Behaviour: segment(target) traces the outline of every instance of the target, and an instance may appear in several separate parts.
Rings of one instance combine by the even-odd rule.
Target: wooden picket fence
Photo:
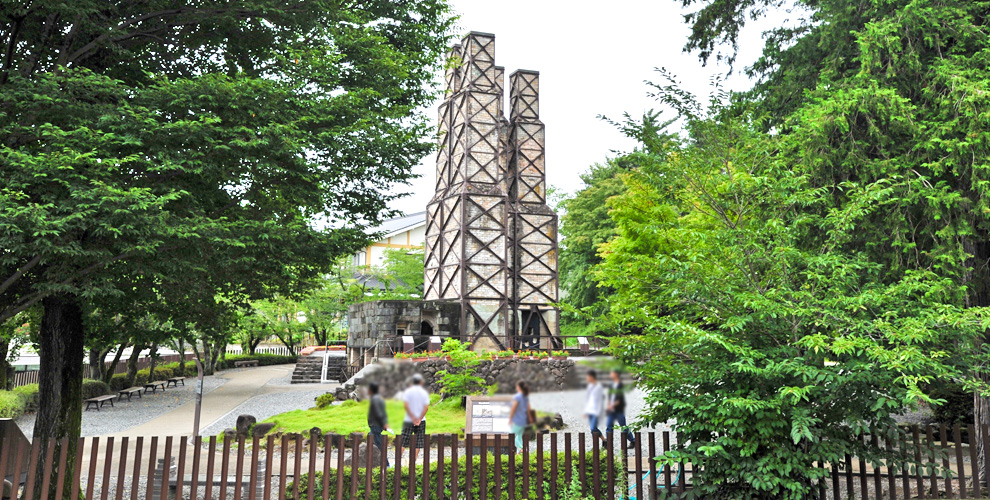
[[[67,446],[41,448],[38,442],[29,443],[10,421],[0,421],[0,469],[5,479],[18,484],[20,500],[64,497],[92,500],[230,499],[234,500],[427,499],[562,499],[574,481],[586,496],[597,499],[677,499],[693,487],[694,465],[663,467],[655,459],[673,447],[675,436],[668,432],[638,432],[635,444],[627,443],[624,436],[609,434],[604,444],[587,433],[545,433],[514,455],[510,435],[428,435],[424,444],[431,457],[428,468],[409,448],[403,452],[402,468],[386,467],[387,454],[357,453],[357,467],[351,467],[352,450],[374,446],[370,436],[303,435],[225,440],[214,437],[92,437],[78,440],[73,477],[49,481],[51,471],[65,469]],[[819,500],[939,498],[982,498],[989,495],[985,477],[978,481],[978,449],[967,441],[973,426],[910,427],[896,440],[867,436],[872,443],[903,454],[922,468],[894,459],[876,468],[855,457],[848,457],[841,463],[823,465],[827,479],[818,484]],[[386,446],[399,454],[398,440],[386,440]],[[990,464],[990,442],[981,449]],[[44,472],[40,486],[35,477],[39,468]]]
[[[13,387],[19,387],[30,384],[39,383],[39,378],[40,372],[37,370],[26,370],[24,371],[18,371],[14,372],[13,383]]]

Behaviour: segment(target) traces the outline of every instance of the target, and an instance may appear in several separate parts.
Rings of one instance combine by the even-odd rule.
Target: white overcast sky
[[[450,0],[454,10],[459,16],[458,38],[470,31],[492,32],[496,38],[496,64],[506,67],[506,77],[518,68],[540,71],[541,120],[546,124],[547,183],[569,193],[576,192],[582,185],[579,175],[591,165],[619,152],[630,151],[636,145],[597,116],[619,119],[625,111],[638,117],[647,109],[661,109],[660,105],[647,96],[646,80],[660,81],[654,68],[665,67],[697,95],[708,95],[712,75],[725,73],[728,67],[711,65],[704,67],[694,53],[684,53],[682,49],[689,33],[679,0],[613,0],[605,2],[545,0]],[[421,176],[410,186],[399,186],[395,192],[412,192],[408,196],[393,202],[392,207],[408,213],[422,211],[432,195],[435,172],[435,155],[431,154],[414,170]],[[755,60],[763,46],[762,31],[773,23],[762,21],[747,26],[740,41],[740,53],[735,74],[727,80],[727,87],[737,91],[751,85],[739,69]],[[773,16],[776,22],[789,16],[784,11]],[[433,118],[436,114],[435,105],[428,111]]]

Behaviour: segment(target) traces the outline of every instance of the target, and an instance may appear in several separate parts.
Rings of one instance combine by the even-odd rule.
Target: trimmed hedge
[[[218,363],[217,368],[233,367],[234,361],[247,360],[257,360],[261,366],[296,363],[297,356],[292,356],[265,354],[257,354],[255,355],[227,355],[226,367],[223,361]],[[156,366],[155,371],[155,380],[163,380],[177,376],[196,377],[197,373],[195,362],[190,360],[185,363],[185,367],[183,371],[178,362],[174,362]],[[133,384],[128,385],[126,374],[116,374],[111,378],[110,387],[114,392],[133,386],[140,386],[150,381],[148,367],[137,372]]]
[[[21,415],[25,412],[25,397],[14,391],[0,391],[0,418],[15,418]]]
[[[109,385],[99,380],[89,379],[84,379],[82,385],[82,399],[87,399],[110,394],[111,393],[111,389]]]
[[[155,367],[155,380],[164,380],[176,376],[195,376],[196,372],[195,363],[187,361],[184,374],[182,371],[178,362],[168,363]],[[127,384],[127,374],[116,374],[111,378],[110,387],[113,391],[117,391],[128,388],[133,385],[140,386],[150,381],[150,369],[147,368],[137,371],[133,384]]]
[[[37,411],[38,405],[38,398],[39,384],[29,384],[14,388],[13,391],[21,396],[24,400],[25,405],[24,412],[33,412]]]
[[[495,467],[494,456],[489,454],[487,462],[487,499],[507,499],[509,486],[508,463],[510,459],[515,459],[515,498],[537,498],[537,491],[546,492],[555,480],[558,492],[564,492],[569,485],[565,483],[565,453],[558,453],[558,477],[552,477],[550,470],[550,453],[544,453],[543,484],[537,483],[536,469],[537,459],[536,453],[532,452],[529,457],[529,492],[523,491],[523,455],[503,455],[501,464],[500,497],[495,497]],[[293,495],[294,484],[290,481],[286,487],[286,500],[317,500],[323,498],[323,472],[316,472],[313,496],[308,490],[308,472],[300,477],[298,498]],[[481,456],[474,455],[473,460],[471,498],[480,498],[480,473]],[[457,462],[458,495],[464,496],[466,481],[466,459],[462,455]],[[399,498],[408,500],[409,472],[408,467],[401,467]],[[444,465],[444,499],[451,495],[451,464],[448,452]],[[379,481],[380,470],[377,466],[371,469],[372,477],[371,498],[380,498]],[[358,468],[357,472],[357,495],[353,498],[364,498],[366,469]],[[397,469],[393,466],[386,471],[386,498],[393,498],[394,475]],[[416,481],[413,498],[421,498],[423,465],[417,465],[414,477]],[[345,466],[343,474],[344,498],[350,498],[351,475],[355,469]],[[438,463],[430,463],[430,496],[435,497]],[[330,469],[331,479],[328,486],[330,498],[336,498],[336,469]],[[593,472],[593,453],[587,452],[585,459],[586,474],[589,478]],[[603,452],[600,457],[600,473],[602,478],[607,477],[607,458]],[[580,453],[572,452],[572,469],[577,472]],[[615,465],[615,477],[622,477],[622,465],[617,457]],[[589,493],[593,485],[589,483],[587,487]]]
[[[32,412],[37,410],[38,389],[38,384],[30,384],[15,388],[11,391],[0,391],[0,418],[16,418],[27,412]]]

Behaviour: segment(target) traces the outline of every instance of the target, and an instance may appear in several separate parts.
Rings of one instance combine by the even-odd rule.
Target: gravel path
[[[244,414],[252,415],[260,422],[265,419],[284,412],[299,409],[307,409],[315,406],[314,398],[329,391],[328,387],[311,390],[297,390],[265,394],[251,398],[237,407],[225,416],[202,430],[203,435],[214,435],[222,433],[225,429],[234,427],[238,416]]]
[[[131,401],[114,402],[113,409],[108,405],[101,411],[83,411],[81,430],[82,436],[94,436],[118,433],[169,412],[195,399],[195,379],[186,379],[193,382],[176,388],[170,387],[165,391],[143,394],[141,398],[133,397]],[[32,438],[35,419],[35,413],[20,416],[16,422],[28,439]],[[204,377],[204,394],[222,386],[228,380],[217,376]]]

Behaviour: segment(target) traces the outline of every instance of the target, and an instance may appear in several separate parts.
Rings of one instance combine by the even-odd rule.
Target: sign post
[[[193,433],[193,437],[199,437],[201,408],[203,390],[204,372],[203,366],[198,357],[195,361],[197,369],[197,382],[195,392],[196,395],[195,400],[194,426]]]

